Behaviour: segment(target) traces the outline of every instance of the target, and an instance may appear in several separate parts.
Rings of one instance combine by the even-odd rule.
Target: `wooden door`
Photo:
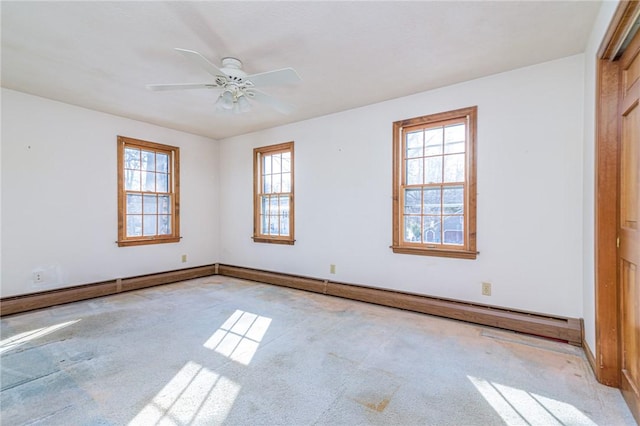
[[[636,419],[640,424],[640,221],[640,100],[640,32],[638,32],[626,49],[620,59],[622,94],[620,105],[620,128],[621,132],[619,178],[619,248],[618,255],[619,275],[620,317],[621,390]]]

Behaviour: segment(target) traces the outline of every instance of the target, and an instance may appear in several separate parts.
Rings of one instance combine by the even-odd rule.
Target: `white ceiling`
[[[433,2],[363,1],[155,2],[0,2],[2,25],[2,86],[51,99],[209,137],[219,139],[362,106],[582,52],[601,3],[593,1],[511,1]],[[286,116],[256,103],[250,113],[236,115],[220,114],[215,111],[216,90],[194,90],[163,92],[147,91],[146,83],[212,82],[214,78],[175,51],[175,47],[198,51],[217,65],[225,55],[240,58],[249,74],[292,66],[302,78],[301,84],[264,89],[268,93],[296,106],[295,112]]]

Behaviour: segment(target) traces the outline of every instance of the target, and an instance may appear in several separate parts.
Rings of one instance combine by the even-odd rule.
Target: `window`
[[[476,259],[476,126],[477,106],[463,109],[394,122],[393,130],[393,252],[398,253]]]
[[[125,246],[176,242],[180,240],[179,231],[179,148],[120,136],[118,140],[118,246]]]
[[[254,230],[253,241],[260,242],[294,245],[294,201],[293,197],[294,191],[294,151],[293,142],[280,144],[254,149]]]

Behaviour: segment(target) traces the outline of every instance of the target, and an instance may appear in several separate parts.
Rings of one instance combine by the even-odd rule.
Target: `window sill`
[[[444,257],[466,259],[476,259],[478,252],[474,251],[444,249],[422,248],[418,248],[399,246],[390,246],[394,253],[401,254],[405,254],[429,256]]]
[[[263,237],[254,237],[256,236],[252,237],[252,238],[254,242],[259,243],[281,244],[286,245],[294,245],[295,241],[296,240],[282,239]]]
[[[121,240],[117,241],[118,246],[121,247],[141,245],[159,244],[166,243],[174,243],[180,241],[181,237],[168,237],[166,238],[157,238],[137,239]]]

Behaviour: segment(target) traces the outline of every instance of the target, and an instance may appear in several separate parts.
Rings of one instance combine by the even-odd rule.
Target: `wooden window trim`
[[[253,151],[254,173],[254,223],[252,240],[257,243],[263,243],[289,245],[295,245],[294,227],[295,221],[295,194],[294,185],[295,177],[294,142],[292,141],[273,145],[255,148]],[[261,159],[263,154],[271,155],[283,152],[290,152],[291,156],[291,163],[290,167],[291,179],[291,185],[289,205],[289,236],[268,235],[260,234],[260,220],[261,206],[260,202],[261,192]]]
[[[118,238],[117,243],[119,247],[168,243],[180,242],[180,222],[179,218],[180,208],[180,185],[179,148],[177,147],[131,138],[122,136],[118,136],[118,150],[117,154],[118,180]],[[126,146],[134,146],[140,148],[146,148],[167,153],[170,159],[170,175],[169,186],[171,190],[169,193],[172,197],[171,234],[159,236],[145,236],[127,237],[126,232],[126,192],[124,189],[124,151]]]
[[[476,106],[393,122],[393,223],[392,228],[393,238],[391,247],[394,253],[456,258],[467,259],[476,259],[477,255],[476,246],[476,196],[477,189],[476,168],[477,106]],[[468,135],[466,142],[465,195],[464,199],[465,207],[465,235],[465,242],[463,246],[440,245],[436,247],[429,247],[423,243],[408,243],[403,241],[402,232],[403,211],[402,195],[404,167],[403,162],[403,132],[408,128],[426,126],[432,124],[462,119],[466,118]]]

